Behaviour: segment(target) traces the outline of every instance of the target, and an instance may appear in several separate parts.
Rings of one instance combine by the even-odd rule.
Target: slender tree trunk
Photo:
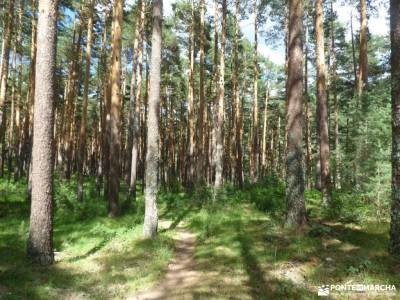
[[[210,158],[211,161],[210,166],[210,179],[212,178],[215,171],[216,163],[216,143],[217,111],[218,94],[219,78],[218,48],[219,32],[219,11],[218,13],[219,6],[218,1],[214,0],[214,42],[213,65],[213,76],[214,74],[213,82],[214,96],[213,102],[211,105],[212,119],[212,128],[210,133],[211,137]]]
[[[132,158],[131,164],[130,183],[129,194],[134,200],[136,197],[136,192],[137,172],[138,160],[139,156],[138,154],[140,131],[140,110],[141,106],[142,86],[143,53],[143,44],[145,9],[145,1],[141,1],[140,15],[138,36],[137,53],[137,76],[136,91],[132,91],[131,98],[131,106],[132,104],[132,97],[134,97],[134,107],[132,140],[131,158]],[[133,87],[135,83],[131,82],[131,90]],[[134,76],[132,73],[132,78]],[[133,93],[136,92],[136,95]]]
[[[206,152],[205,151],[205,127],[206,127],[204,114],[205,115],[206,102],[205,97],[205,28],[205,0],[200,0],[200,58],[199,91],[199,117],[198,121],[199,135],[198,149],[197,166],[197,180],[204,183],[205,169]]]
[[[130,182],[130,177],[132,165],[132,158],[133,136],[133,131],[134,131],[133,127],[135,111],[135,103],[136,81],[137,68],[139,36],[140,32],[142,8],[144,3],[144,1],[139,0],[137,6],[137,10],[135,26],[135,35],[134,37],[133,48],[132,71],[130,85],[130,90],[129,113],[128,128],[127,151],[128,149],[127,158],[127,168],[126,173],[127,171],[126,177],[128,178],[128,182]]]
[[[399,256],[400,254],[400,2],[397,0],[390,0],[390,22],[391,44],[391,78],[392,112],[392,196],[391,215],[390,236],[389,251],[392,255]]]
[[[84,84],[83,99],[82,116],[79,133],[78,156],[78,173],[77,194],[78,200],[83,201],[83,173],[85,157],[86,147],[86,137],[88,98],[89,90],[90,67],[91,61],[92,33],[93,31],[93,15],[94,3],[90,0],[89,1],[88,5],[87,26],[87,39],[86,52],[85,61],[86,59]]]
[[[368,77],[368,68],[367,45],[367,15],[366,0],[360,0],[360,40],[359,63],[359,68],[357,88],[358,95],[359,99],[362,95],[364,87],[367,85]],[[357,101],[361,101],[360,99]]]
[[[5,147],[4,142],[4,138],[6,119],[6,102],[5,104],[7,93],[7,82],[9,65],[10,47],[12,37],[12,33],[14,13],[14,0],[9,0],[7,13],[5,17],[3,38],[2,61],[1,67],[0,88],[0,144],[3,144],[3,148]]]
[[[329,138],[328,115],[328,99],[326,89],[326,72],[325,61],[324,38],[324,33],[323,24],[324,20],[322,0],[316,0],[316,18],[315,23],[316,31],[316,50],[317,72],[317,116],[319,119],[317,123],[319,127],[319,157],[321,173],[321,190],[323,199],[323,203],[327,204],[330,200],[330,185],[329,162]]]
[[[113,19],[112,24],[113,30],[112,65],[110,77],[111,91],[110,123],[110,154],[109,159],[110,163],[109,178],[109,186],[108,197],[109,203],[108,212],[111,217],[118,215],[119,211],[118,203],[120,183],[120,174],[121,168],[120,164],[121,144],[120,135],[121,93],[121,53],[122,41],[121,41],[123,13],[123,0],[114,0],[113,7]]]
[[[287,146],[286,169],[286,193],[288,209],[286,220],[287,226],[301,226],[305,224],[306,220],[304,196],[304,182],[302,140],[302,105],[303,83],[303,48],[302,44],[303,34],[302,26],[303,8],[301,0],[289,0],[289,41],[287,89],[287,110],[286,114],[287,126]]]
[[[157,179],[157,174],[159,155],[158,147],[159,145],[159,130],[158,125],[159,115],[160,93],[161,67],[161,54],[162,32],[162,0],[153,0],[152,40],[150,80],[150,89],[148,101],[147,137],[146,167],[145,174],[146,179],[145,196],[145,213],[143,233],[145,237],[155,237],[157,233],[158,222],[157,199],[158,186]]]
[[[351,36],[352,54],[353,69],[354,79],[354,90],[356,89],[357,83],[357,64],[355,54],[355,43],[354,39],[353,22],[353,14],[351,10],[350,17],[350,26]]]
[[[306,133],[306,179],[307,187],[309,190],[312,186],[312,152],[311,129],[311,107],[309,94],[308,89],[308,50],[309,52],[308,45],[308,27],[306,27],[305,36],[305,47],[304,78],[304,97],[306,102],[305,105],[305,115],[306,121],[305,125]]]
[[[223,137],[224,113],[224,106],[225,84],[224,80],[225,72],[225,53],[226,31],[226,13],[227,9],[226,4],[226,0],[222,0],[221,40],[220,60],[219,69],[218,101],[216,109],[215,109],[217,114],[215,127],[216,143],[215,162],[215,166],[216,170],[214,187],[216,191],[222,186],[223,180],[222,172],[223,166],[223,156],[224,152]]]
[[[263,126],[263,130],[262,147],[262,160],[261,158],[262,164],[262,168],[264,176],[266,174],[267,166],[267,137],[268,117],[268,111],[269,93],[269,89],[267,85],[266,87],[266,92],[264,106]]]
[[[54,263],[53,242],[53,186],[54,142],[53,138],[54,122],[54,102],[56,95],[55,85],[56,49],[56,36],[57,26],[58,4],[56,0],[39,0],[39,6],[38,33],[37,37],[39,46],[37,51],[36,72],[35,77],[40,84],[36,87],[35,92],[34,133],[33,140],[32,163],[32,197],[29,234],[27,249],[27,253],[34,261],[44,265],[48,265]]]
[[[195,29],[194,4],[194,0],[191,0],[191,9],[192,19],[190,27],[189,40],[189,75],[188,98],[188,143],[189,141],[186,164],[187,176],[187,186],[190,187],[193,185],[194,175],[194,138],[195,134],[194,129],[194,59],[195,59],[194,55],[195,39],[194,41]]]
[[[331,74],[332,79],[331,88],[333,93],[334,107],[334,130],[335,164],[335,171],[334,178],[335,188],[340,189],[341,187],[340,159],[340,155],[339,132],[339,106],[337,96],[337,65],[336,54],[335,35],[334,18],[333,1],[331,0],[330,4],[331,16],[331,38],[332,60],[332,76]]]
[[[239,26],[240,0],[235,0],[235,7],[234,24],[235,28],[234,43],[234,57],[233,78],[232,82],[233,86],[233,100],[235,104],[235,138],[236,146],[235,144],[236,154],[235,152],[236,160],[236,171],[236,179],[241,189],[243,186],[243,167],[241,137],[242,124],[241,121],[241,111],[242,109],[240,100],[239,89]]]
[[[258,68],[257,50],[258,46],[258,15],[257,0],[253,0],[254,26],[254,37],[253,60],[253,69],[254,73],[253,84],[253,106],[252,125],[252,129],[250,159],[250,176],[253,183],[257,181],[257,170],[258,142],[258,79],[259,75]]]

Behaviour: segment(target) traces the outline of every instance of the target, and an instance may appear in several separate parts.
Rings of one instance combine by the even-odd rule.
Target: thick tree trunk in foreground
[[[122,43],[121,39],[123,12],[123,0],[114,0],[113,13],[113,23],[112,21],[113,32],[112,67],[110,76],[111,92],[110,123],[110,148],[109,159],[110,163],[109,176],[109,186],[108,197],[109,203],[108,212],[110,216],[114,216],[118,215],[119,211],[118,203],[120,183],[120,153],[121,149],[120,132],[121,93],[121,51]]]
[[[328,125],[328,100],[326,88],[326,75],[324,46],[323,9],[322,0],[316,0],[316,18],[315,22],[316,42],[317,78],[317,114],[318,120],[317,124],[319,128],[319,135],[318,139],[319,147],[320,174],[321,178],[321,190],[324,204],[328,203],[330,199],[330,185],[329,162],[329,132]]]
[[[287,146],[286,169],[286,195],[288,208],[286,222],[286,226],[301,226],[305,224],[306,220],[304,196],[304,182],[303,161],[302,138],[302,115],[303,71],[302,26],[303,7],[301,0],[289,0],[289,20],[288,67],[287,90],[287,110],[286,114],[287,126]]]
[[[221,43],[220,58],[219,73],[217,107],[214,109],[217,114],[215,127],[216,143],[215,164],[216,171],[215,174],[215,179],[214,188],[217,190],[222,186],[223,180],[222,176],[224,147],[223,144],[223,135],[224,113],[224,88],[225,84],[224,80],[225,70],[225,51],[226,29],[226,0],[222,0],[222,14],[221,37]]]
[[[150,89],[148,101],[147,137],[146,169],[145,174],[146,185],[145,190],[145,213],[143,233],[145,237],[154,237],[157,233],[158,220],[157,201],[157,194],[158,190],[157,175],[159,156],[158,148],[159,144],[159,126],[158,122],[159,118],[160,91],[161,69],[161,53],[162,31],[162,0],[153,0],[153,17],[151,61],[150,78]]]
[[[38,34],[37,37],[38,44],[36,66],[36,79],[39,83],[35,90],[34,129],[32,159],[32,197],[29,234],[27,250],[28,255],[36,262],[45,265],[54,263],[53,244],[53,183],[54,143],[53,139],[54,119],[54,106],[56,94],[55,87],[56,47],[56,29],[58,4],[56,0],[39,0]]]
[[[392,108],[392,197],[391,216],[390,237],[389,252],[394,255],[399,256],[400,254],[400,1],[396,0],[390,0],[390,19],[391,41],[391,61]]]

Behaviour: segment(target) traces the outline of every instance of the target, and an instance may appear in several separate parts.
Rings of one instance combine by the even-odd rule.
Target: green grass
[[[281,187],[267,187],[253,186],[241,191],[225,190],[215,204],[206,201],[200,205],[196,202],[182,194],[177,197],[165,195],[165,199],[177,199],[175,204],[169,204],[170,210],[167,216],[178,219],[183,218],[190,229],[198,235],[198,245],[196,250],[197,270],[205,274],[207,279],[190,293],[202,299],[308,299],[317,298],[317,286],[324,284],[360,283],[365,284],[393,284],[400,290],[400,261],[388,256],[387,251],[389,226],[387,222],[362,222],[358,224],[332,221],[331,218],[317,218],[326,214],[321,211],[320,198],[315,191],[307,193],[307,204],[312,210],[308,227],[302,232],[284,229],[284,205],[278,205],[276,197],[281,194]],[[336,294],[337,299],[347,298],[349,294]],[[270,195],[269,199],[259,195]],[[381,299],[386,299],[387,295],[381,295]],[[366,295],[372,299],[374,295]]]
[[[56,181],[56,206],[54,240],[54,245],[56,252],[56,264],[50,267],[40,267],[32,264],[25,258],[25,251],[29,220],[29,206],[25,200],[25,185],[8,183],[0,180],[0,215],[0,299],[73,299],[77,298],[104,299],[123,299],[135,290],[148,287],[159,279],[172,256],[173,250],[172,231],[162,232],[156,240],[145,240],[141,239],[143,208],[141,195],[135,209],[125,211],[121,217],[111,219],[106,216],[106,204],[102,198],[95,196],[93,183],[89,182],[86,187],[88,192],[84,205],[76,202],[74,185]]]
[[[284,228],[284,188],[276,179],[269,179],[261,185],[245,187],[242,192],[228,185],[219,193],[214,204],[211,189],[201,188],[189,194],[178,190],[173,193],[162,191],[159,196],[160,218],[173,221],[170,230],[161,230],[158,239],[145,241],[141,238],[143,215],[143,201],[141,193],[134,207],[123,210],[122,216],[112,219],[106,216],[106,203],[97,193],[94,182],[90,181],[85,184],[85,203],[77,203],[75,193],[76,185],[73,179],[70,184],[56,179],[56,206],[54,240],[58,263],[46,269],[32,264],[25,258],[25,246],[28,228],[29,206],[25,200],[25,184],[0,181],[0,299],[87,299],[122,299],[140,289],[145,289],[159,281],[173,255],[173,244],[174,228],[181,222],[197,235],[194,269],[202,275],[201,280],[188,289],[181,292],[182,297],[198,299],[308,299],[317,298],[317,286],[323,284],[363,283],[368,284],[394,284],[400,290],[400,261],[387,255],[388,235],[388,222],[373,222],[371,218],[357,217],[346,197],[342,197],[334,211],[325,212],[322,208],[318,192],[308,190],[306,194],[309,219],[309,226],[301,232]],[[333,298],[347,299],[347,294],[336,294]],[[126,187],[122,186],[121,199],[125,199]],[[368,209],[360,205],[363,211]]]

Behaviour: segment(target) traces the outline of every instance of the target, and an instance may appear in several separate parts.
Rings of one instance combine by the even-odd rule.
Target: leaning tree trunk
[[[287,125],[286,180],[286,195],[288,208],[286,222],[286,226],[301,226],[305,224],[306,220],[304,196],[304,181],[303,162],[302,139],[302,105],[303,83],[303,57],[302,40],[303,36],[302,29],[302,21],[303,11],[302,0],[289,0],[289,16],[288,67],[287,90],[287,104],[286,119]]]
[[[157,204],[156,200],[158,189],[157,174],[159,155],[158,149],[159,143],[159,128],[158,128],[160,96],[161,64],[161,52],[162,30],[162,0],[153,0],[153,18],[151,60],[150,79],[150,89],[148,101],[147,137],[146,169],[145,174],[146,185],[145,190],[145,213],[143,233],[145,237],[155,237],[157,233],[158,219]]]
[[[319,148],[320,174],[321,178],[321,190],[324,204],[327,204],[330,200],[330,185],[329,162],[329,146],[328,109],[328,100],[326,88],[326,75],[324,47],[323,8],[322,0],[316,0],[316,16],[315,20],[316,44],[317,79],[317,116],[318,120],[317,125],[319,128],[319,134],[318,138]]]
[[[111,217],[118,215],[119,211],[118,203],[120,183],[120,154],[121,150],[120,131],[121,96],[121,49],[122,45],[121,38],[123,14],[123,0],[114,0],[113,13],[113,23],[112,21],[113,35],[112,61],[111,78],[110,76],[111,91],[110,123],[110,148],[109,159],[110,163],[109,170],[109,184],[108,197],[109,203],[108,212]]]
[[[392,106],[392,195],[391,218],[390,235],[389,252],[394,255],[399,256],[400,254],[400,2],[397,0],[390,0],[390,19],[391,41],[391,66]]]
[[[44,265],[48,265],[54,263],[53,244],[53,185],[54,143],[53,139],[54,123],[54,106],[56,94],[55,84],[56,50],[57,11],[58,5],[57,0],[39,0],[39,11],[37,39],[38,44],[36,64],[36,77],[38,84],[35,90],[34,125],[34,129],[32,159],[32,197],[29,234],[27,250],[28,255],[36,262]]]

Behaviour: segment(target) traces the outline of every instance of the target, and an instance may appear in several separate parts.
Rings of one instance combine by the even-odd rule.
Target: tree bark
[[[269,92],[269,88],[270,87],[266,86],[266,92],[264,106],[263,126],[262,146],[262,170],[264,175],[266,174],[267,168],[267,138],[268,118],[268,112]]]
[[[253,104],[252,127],[251,145],[250,158],[250,176],[253,183],[257,181],[257,170],[258,142],[258,77],[259,77],[257,53],[258,45],[258,15],[257,0],[253,0],[254,26],[254,36],[253,59],[253,70],[254,74],[253,83]]]
[[[188,142],[189,142],[186,162],[187,178],[186,186],[190,188],[193,184],[194,176],[194,138],[195,134],[194,129],[194,59],[195,59],[194,55],[195,39],[194,41],[195,29],[194,4],[194,0],[191,0],[191,15],[192,19],[189,32],[189,75],[188,98]]]
[[[145,174],[146,181],[145,194],[145,212],[143,233],[145,238],[152,238],[156,236],[158,224],[157,197],[158,188],[157,175],[159,156],[159,128],[158,128],[160,96],[161,64],[162,23],[162,0],[153,0],[152,45],[151,53],[150,88],[148,102],[147,137],[146,167]]]
[[[142,90],[142,80],[143,58],[143,40],[144,30],[145,8],[146,2],[141,0],[140,12],[140,16],[138,28],[137,58],[137,81],[135,86],[133,78],[135,74],[132,74],[131,89],[135,88],[135,90],[131,90],[131,100],[131,105],[134,104],[132,135],[131,163],[129,195],[134,199],[136,198],[136,192],[137,172],[138,160],[139,156],[138,154],[140,131],[140,113]],[[135,103],[132,103],[132,97],[134,97],[133,102]]]
[[[78,200],[83,201],[83,171],[85,158],[86,146],[86,138],[87,116],[88,103],[89,85],[90,72],[91,56],[92,38],[93,28],[93,15],[94,3],[90,0],[89,1],[87,11],[88,11],[87,20],[87,40],[85,60],[86,60],[85,71],[84,86],[83,97],[82,112],[82,116],[79,133],[78,156],[78,171],[77,194]]]
[[[215,165],[216,170],[215,173],[215,180],[214,187],[216,191],[222,186],[223,180],[222,176],[224,147],[223,140],[224,111],[224,105],[225,85],[224,79],[225,73],[225,53],[226,31],[226,0],[222,0],[221,40],[220,59],[219,67],[218,96],[218,101],[216,109],[217,117],[216,116],[215,133],[216,138]]]
[[[34,261],[44,265],[48,265],[54,263],[53,242],[53,184],[54,144],[53,132],[54,128],[54,106],[56,94],[55,86],[56,48],[57,15],[58,3],[56,0],[39,0],[39,6],[38,31],[37,38],[38,44],[36,66],[36,73],[35,77],[40,84],[36,86],[35,93],[34,129],[32,159],[32,197],[29,236],[28,240],[27,253]]]
[[[198,151],[197,164],[197,180],[204,183],[205,169],[205,161],[207,156],[205,154],[205,126],[206,128],[205,119],[205,109],[206,105],[205,101],[205,28],[205,0],[200,0],[200,45],[199,49],[200,53],[200,69],[199,80],[200,78],[199,87],[199,117],[198,121],[199,135]]]
[[[366,0],[360,0],[360,40],[359,63],[358,83],[357,85],[358,95],[359,99],[362,95],[364,87],[367,85],[368,77],[368,71],[367,40],[367,13]]]
[[[290,227],[298,226],[303,226],[306,222],[304,195],[304,182],[303,161],[302,138],[302,105],[303,83],[303,53],[302,43],[303,33],[302,26],[303,8],[301,0],[289,0],[289,27],[288,56],[287,100],[287,110],[286,114],[287,126],[286,183],[287,185],[286,190],[287,206],[288,208],[286,220],[286,225]]]
[[[108,210],[109,216],[113,217],[119,214],[119,208],[118,204],[120,184],[120,173],[121,169],[120,162],[121,145],[120,136],[120,124],[121,102],[121,53],[122,41],[121,41],[123,14],[123,0],[114,0],[113,7],[113,19],[112,23],[113,31],[113,37],[112,41],[113,45],[112,50],[112,65],[110,77],[111,91],[110,124],[110,153],[109,159],[110,163],[109,176],[109,188],[108,195],[109,205]]]
[[[329,148],[329,138],[328,115],[328,100],[326,88],[326,70],[325,63],[324,30],[323,25],[324,21],[322,0],[316,0],[316,14],[315,25],[316,31],[316,53],[317,75],[317,114],[318,120],[317,124],[319,128],[319,137],[318,141],[319,147],[320,174],[321,178],[321,190],[324,204],[328,204],[330,200],[330,185],[329,162],[330,149]]]
[[[1,67],[0,86],[0,144],[3,144],[3,148],[5,147],[4,142],[4,138],[6,119],[6,102],[5,104],[7,93],[7,82],[9,66],[10,47],[12,35],[13,22],[14,14],[14,0],[10,0],[8,4],[8,10],[5,16],[3,39]]]
[[[339,105],[337,97],[337,63],[336,52],[335,35],[334,18],[333,1],[331,0],[330,4],[331,16],[331,42],[332,60],[331,89],[333,93],[334,109],[334,137],[335,159],[335,165],[334,184],[336,189],[340,189],[341,187],[340,159],[339,129]]]
[[[235,169],[236,175],[236,179],[240,188],[244,187],[243,186],[243,159],[241,133],[242,129],[241,114],[241,110],[242,110],[239,92],[239,41],[239,20],[240,0],[235,0],[235,5],[234,24],[235,28],[234,43],[234,58],[233,77],[232,81],[233,89],[232,96],[233,94],[233,100],[235,104],[235,138],[236,146],[235,144],[236,152],[235,154],[236,158]]]

